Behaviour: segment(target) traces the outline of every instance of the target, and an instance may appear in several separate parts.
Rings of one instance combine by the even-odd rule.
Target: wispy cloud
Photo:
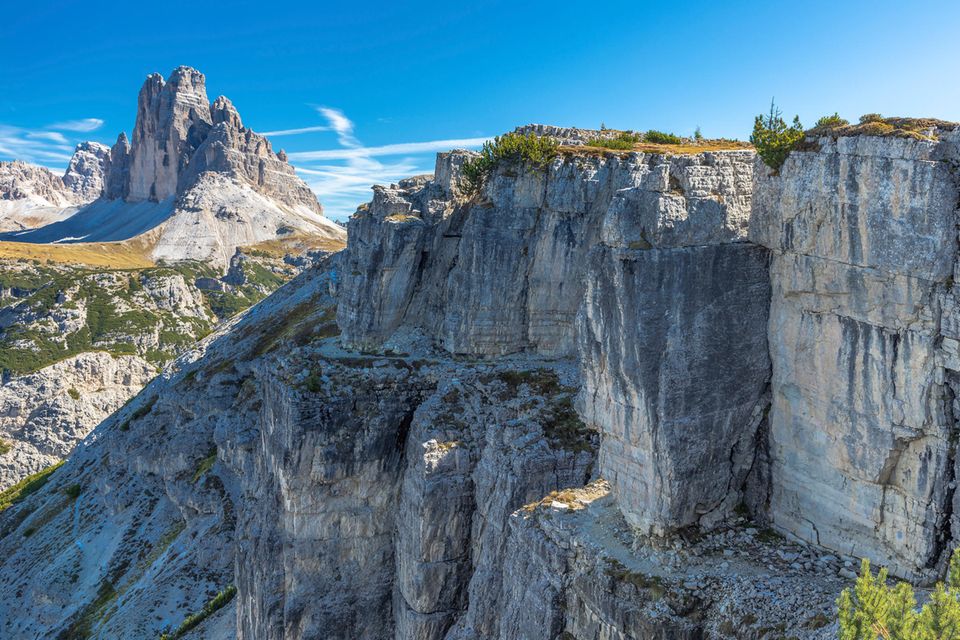
[[[96,130],[103,126],[104,120],[97,118],[82,118],[84,119],[71,120],[55,123],[47,126],[48,129],[77,132],[91,132]]]
[[[320,126],[314,126],[265,132],[261,134],[270,137],[297,135],[306,133],[330,131],[332,129],[328,126],[318,125]]]
[[[448,139],[420,142],[400,143],[380,146],[298,152],[288,154],[291,160],[310,161],[398,155],[418,153],[444,151],[456,148],[477,148],[490,138],[474,138]]]
[[[0,124],[0,159],[9,160],[20,160],[49,167],[53,170],[63,170],[67,165],[74,150],[74,145],[63,135],[55,132],[39,131],[4,124]]]
[[[283,130],[264,134],[270,136],[327,131],[335,133],[340,148],[288,153],[289,160],[296,163],[296,170],[312,189],[317,193],[329,216],[336,218],[344,218],[350,215],[360,203],[370,200],[370,186],[375,184],[394,183],[408,176],[433,172],[433,152],[457,148],[477,148],[489,138],[465,138],[403,143],[365,147],[356,136],[354,123],[339,109],[322,106],[315,109],[325,121],[325,125]],[[396,160],[386,162],[377,158],[395,156]]]
[[[46,140],[62,144],[67,144],[68,142],[66,138],[62,133],[54,131],[41,131],[39,132],[29,132],[25,134],[27,138]]]

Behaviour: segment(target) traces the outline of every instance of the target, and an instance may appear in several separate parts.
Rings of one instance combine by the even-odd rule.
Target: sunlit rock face
[[[211,126],[210,105],[207,98],[203,73],[187,67],[177,67],[166,81],[160,74],[150,74],[138,95],[136,124],[133,133],[130,153],[129,188],[127,197],[132,200],[148,200],[159,201],[177,195],[178,176],[188,164],[193,153],[205,137]]]
[[[939,129],[936,140],[858,137],[809,141],[774,175],[747,150],[681,155],[565,151],[544,169],[504,164],[477,194],[465,195],[460,177],[470,152],[439,154],[436,173],[377,188],[351,221],[349,245],[205,340],[93,433],[45,487],[0,514],[0,634],[15,638],[68,636],[87,625],[102,637],[154,637],[171,630],[231,585],[236,595],[197,626],[203,637],[256,639],[579,640],[643,638],[763,637],[771,631],[806,640],[836,638],[835,601],[858,554],[888,565],[900,576],[930,579],[955,543],[955,398],[960,389],[960,308],[955,291],[957,182],[955,132]],[[216,100],[202,161],[252,179],[251,166],[221,151],[244,130],[229,102]],[[592,132],[537,128],[574,145]],[[233,179],[205,171],[201,182]]]
[[[867,556],[892,567],[903,576],[919,576],[941,566],[951,533],[957,416],[954,401],[957,377],[954,278],[957,267],[957,207],[956,132],[941,131],[940,142],[902,138],[852,137],[816,140],[817,149],[792,153],[778,175],[758,169],[750,239],[772,250],[771,279],[773,288],[769,334],[773,373],[773,406],[770,416],[771,518],[777,526],[802,538],[855,556]]]

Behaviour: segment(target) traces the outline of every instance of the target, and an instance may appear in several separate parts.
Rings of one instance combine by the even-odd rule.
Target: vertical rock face
[[[764,393],[770,373],[765,332],[769,299],[766,250],[752,245],[742,243],[642,250],[599,248],[592,257],[579,331],[584,380],[582,397],[586,419],[601,428],[602,436],[599,474],[610,482],[627,522],[657,535],[694,524],[712,526],[742,500],[742,487],[753,461],[756,429],[766,404]]]
[[[178,177],[205,136],[211,125],[210,107],[205,90],[205,79],[202,73],[189,67],[178,67],[166,81],[158,74],[150,75],[141,90],[138,99],[136,123],[132,139],[129,174],[130,180],[128,198],[133,201],[144,200],[159,201],[177,195]]]
[[[104,162],[105,171],[103,196],[109,200],[125,199],[129,196],[130,180],[130,144],[125,133],[121,132]]]
[[[901,138],[853,137],[818,140],[819,151],[793,152],[777,177],[758,170],[750,238],[772,249],[770,339],[773,374],[770,425],[771,486],[770,515],[775,525],[800,537],[852,555],[871,557],[901,575],[918,577],[937,568],[950,541],[957,426],[950,349],[955,344],[948,318],[954,308],[953,281],[957,268],[957,216],[958,188],[956,132],[940,131],[941,143]]]
[[[741,500],[743,483],[754,458],[754,437],[765,402],[764,391],[770,372],[765,333],[769,296],[766,250],[745,242],[751,199],[752,153],[736,152],[694,159],[678,158],[649,172],[638,187],[618,192],[604,219],[601,242],[593,249],[585,281],[587,289],[577,325],[583,380],[581,399],[584,417],[602,431],[599,475],[609,481],[627,521],[647,532],[661,534],[696,523],[709,526],[722,519]]]
[[[63,178],[64,186],[74,193],[80,202],[92,201],[100,196],[104,189],[104,166],[110,151],[110,147],[94,142],[85,142],[78,144]]]
[[[524,351],[566,357],[575,352],[574,320],[582,299],[588,252],[599,240],[608,210],[624,213],[611,216],[611,235],[624,233],[613,228],[629,215],[644,216],[643,224],[631,222],[633,237],[624,242],[646,242],[640,235],[689,237],[691,242],[706,241],[711,233],[733,238],[744,233],[749,215],[750,152],[728,152],[687,157],[638,154],[610,157],[579,155],[555,160],[545,172],[519,167],[501,167],[488,181],[481,201],[466,201],[454,197],[459,168],[470,155],[465,152],[438,156],[436,180],[414,179],[376,190],[374,200],[351,217],[349,233],[358,240],[350,244],[343,272],[343,298],[337,314],[347,343],[358,346],[381,346],[401,329],[422,331],[453,353],[497,355]],[[730,198],[720,207],[720,197]]]

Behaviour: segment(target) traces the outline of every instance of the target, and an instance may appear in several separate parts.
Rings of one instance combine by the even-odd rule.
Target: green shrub
[[[469,194],[479,192],[490,173],[501,163],[524,163],[538,169],[543,169],[557,155],[559,144],[554,139],[533,134],[508,133],[485,142],[478,157],[466,162],[462,169],[466,190]]]
[[[235,586],[231,585],[219,593],[206,604],[201,611],[190,615],[172,633],[162,633],[159,640],[175,640],[182,637],[214,613],[225,606],[235,597],[237,590]]]
[[[75,400],[79,400],[80,398],[80,394],[78,390],[72,387],[70,388],[69,388],[67,392],[70,397]]]
[[[63,489],[63,493],[72,499],[78,498],[81,492],[81,484],[73,484]]]
[[[632,149],[634,145],[642,141],[642,135],[632,132],[627,131],[625,132],[620,132],[616,137],[612,138],[595,137],[584,143],[588,146],[599,147],[620,150],[627,150]]]
[[[703,137],[702,132],[700,126],[697,126],[693,135],[694,140],[698,141],[702,141]]]
[[[840,117],[836,112],[832,115],[822,117],[817,120],[814,128],[834,128],[849,125],[849,121]]]
[[[217,458],[217,448],[213,447],[207,456],[200,461],[193,475],[192,482],[195,483],[211,469],[215,463]]]
[[[872,575],[869,560],[863,559],[860,574],[852,588],[844,589],[837,601],[840,632],[839,640],[935,640],[960,640],[960,554],[955,552],[951,559],[947,583],[938,583],[924,606],[918,611],[913,589],[907,582],[900,582],[893,586],[887,585],[888,574],[886,568],[881,568],[877,575]]]
[[[4,440],[0,439],[0,456],[4,455],[12,450],[12,445],[8,442]]]
[[[47,482],[54,471],[64,464],[64,460],[23,479],[0,493],[0,512],[14,504],[20,502],[30,495],[40,490]]]
[[[775,171],[779,171],[789,154],[804,139],[804,131],[798,117],[795,117],[792,125],[788,127],[780,112],[772,101],[769,116],[758,115],[755,119],[754,129],[750,139],[764,163]]]
[[[648,130],[644,135],[644,141],[653,144],[672,144],[674,145],[682,143],[682,138],[671,133],[668,133],[655,130]]]
[[[884,120],[883,115],[876,113],[869,113],[861,116],[859,120],[860,124],[863,124],[875,122],[883,122]]]

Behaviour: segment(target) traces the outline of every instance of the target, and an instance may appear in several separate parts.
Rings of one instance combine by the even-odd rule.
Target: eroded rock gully
[[[352,217],[348,249],[310,270],[184,356],[128,406],[103,423],[43,488],[0,514],[0,632],[6,637],[150,637],[174,628],[230,584],[237,594],[190,632],[204,638],[388,638],[420,640],[833,637],[833,602],[863,554],[918,582],[936,578],[954,541],[956,396],[960,335],[953,285],[957,262],[957,132],[939,129],[936,141],[898,138],[825,138],[792,156],[775,176],[744,150],[683,155],[564,153],[542,171],[503,165],[475,198],[460,195],[458,175],[467,152],[440,153],[435,174],[382,188]]]

